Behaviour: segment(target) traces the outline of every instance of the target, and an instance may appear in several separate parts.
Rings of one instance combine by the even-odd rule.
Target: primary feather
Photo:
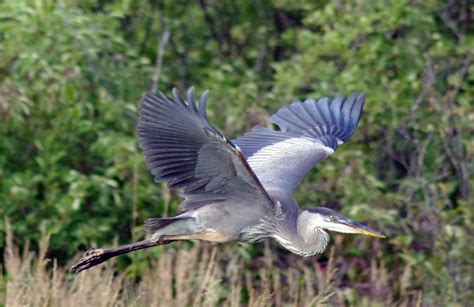
[[[290,196],[295,188],[311,168],[321,160],[333,153],[339,145],[348,140],[352,135],[357,127],[365,100],[365,96],[354,93],[346,99],[339,95],[331,101],[325,97],[318,100],[308,99],[303,102],[298,101],[282,108],[269,119],[279,127],[281,131],[276,131],[259,126],[255,127],[252,131],[232,141],[240,147],[249,164],[267,191],[271,194],[284,193]]]
[[[165,180],[171,188],[180,188],[185,199],[181,207],[184,211],[199,207],[208,203],[234,199],[258,199],[260,204],[272,205],[268,195],[235,145],[207,121],[205,111],[207,92],[202,95],[197,108],[193,87],[188,91],[187,102],[176,89],[173,91],[174,99],[160,93],[158,95],[151,93],[145,95],[140,106],[137,130],[140,142],[149,168],[156,180]]]

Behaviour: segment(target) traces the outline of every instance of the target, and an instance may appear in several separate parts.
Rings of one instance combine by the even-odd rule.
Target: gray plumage
[[[148,93],[143,97],[139,111],[137,130],[140,143],[148,166],[155,179],[166,181],[170,188],[177,188],[184,199],[180,206],[181,214],[170,218],[154,218],[147,221],[145,226],[151,236],[146,240],[112,249],[91,250],[73,269],[77,273],[117,255],[144,248],[180,240],[196,239],[219,242],[238,241],[254,242],[271,236],[291,252],[304,256],[309,256],[323,252],[329,241],[328,230],[346,233],[358,233],[378,237],[384,237],[379,232],[355,222],[327,208],[317,208],[300,210],[292,195],[294,189],[314,165],[331,154],[352,136],[358,125],[365,99],[363,95],[355,93],[346,98],[339,96],[329,102],[328,98],[293,102],[272,116],[269,120],[279,127],[277,131],[258,126],[244,136],[231,141],[209,123],[206,117],[206,102],[208,93],[204,92],[197,104],[193,87],[190,88],[185,99],[175,88],[173,92],[174,98],[159,94]]]
[[[265,188],[269,191],[277,190],[286,193],[290,197],[294,189],[298,185],[305,175],[314,165],[334,152],[338,146],[349,139],[356,129],[361,115],[365,97],[354,93],[345,100],[342,96],[338,96],[329,105],[327,97],[317,101],[309,99],[303,102],[294,102],[287,106],[282,108],[270,118],[271,123],[277,124],[281,131],[275,131],[258,126],[249,133],[233,141],[241,148],[247,160]]]

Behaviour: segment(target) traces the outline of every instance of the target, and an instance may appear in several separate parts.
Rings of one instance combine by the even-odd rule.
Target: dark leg
[[[150,240],[150,239],[137,242],[120,246],[115,248],[105,249],[97,248],[99,249],[92,248],[85,252],[83,257],[71,268],[70,272],[76,274],[84,270],[88,269],[101,263],[113,257],[128,253],[134,251],[160,245],[164,245],[173,242],[173,240],[168,240],[166,236],[162,236],[157,240]]]

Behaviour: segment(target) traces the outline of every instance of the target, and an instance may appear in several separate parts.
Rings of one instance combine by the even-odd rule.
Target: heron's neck
[[[299,251],[301,251],[297,253],[304,256],[311,256],[320,253],[324,251],[329,241],[329,237],[328,233],[321,228],[317,228],[309,221],[305,217],[300,215],[297,220],[296,226],[297,230],[297,235],[300,239],[295,238],[295,242]]]
[[[322,229],[316,227],[302,215],[298,215],[295,222],[283,225],[280,224],[273,233],[273,237],[284,247],[296,254],[307,257],[320,253],[324,251],[329,241],[329,234]]]

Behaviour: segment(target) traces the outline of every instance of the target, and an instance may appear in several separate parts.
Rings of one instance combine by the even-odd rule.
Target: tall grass
[[[219,257],[221,247],[214,247],[208,244],[199,243],[190,248],[178,250],[168,247],[157,259],[151,260],[147,269],[138,281],[128,277],[127,272],[116,273],[113,261],[73,276],[69,274],[66,268],[58,267],[55,261],[45,260],[48,243],[48,238],[43,238],[38,254],[33,253],[27,245],[22,252],[14,244],[10,227],[7,222],[7,228],[4,281],[6,290],[3,299],[6,306],[243,306],[312,306],[353,304],[356,300],[358,306],[421,306],[422,293],[408,291],[407,278],[409,271],[401,275],[402,298],[394,301],[394,295],[388,291],[390,282],[386,268],[374,259],[371,263],[368,282],[363,290],[344,286],[344,281],[338,272],[334,246],[329,253],[329,259],[326,264],[320,263],[314,259],[309,261],[299,258],[286,267],[281,267],[272,259],[267,243],[265,255],[261,260],[261,267],[251,268],[239,255],[225,259]],[[359,302],[354,295],[356,290],[361,293],[366,293]]]
[[[180,250],[169,249],[156,260],[150,263],[150,269],[145,272],[139,281],[133,281],[127,278],[126,272],[118,273],[114,271],[113,261],[75,276],[70,275],[66,269],[58,267],[56,262],[44,259],[48,244],[48,238],[43,239],[38,254],[32,253],[26,245],[21,253],[18,247],[14,246],[12,233],[8,225],[7,230],[5,260],[6,290],[4,300],[6,306],[214,306],[218,305],[233,306],[247,305],[252,306],[268,306],[269,304],[303,306],[325,303],[333,296],[333,282],[334,270],[330,261],[329,270],[313,282],[314,270],[289,268],[284,270],[279,270],[269,265],[257,273],[257,277],[249,272],[244,272],[242,263],[237,256],[225,265],[217,259],[218,248],[205,244],[197,244],[190,249]]]

